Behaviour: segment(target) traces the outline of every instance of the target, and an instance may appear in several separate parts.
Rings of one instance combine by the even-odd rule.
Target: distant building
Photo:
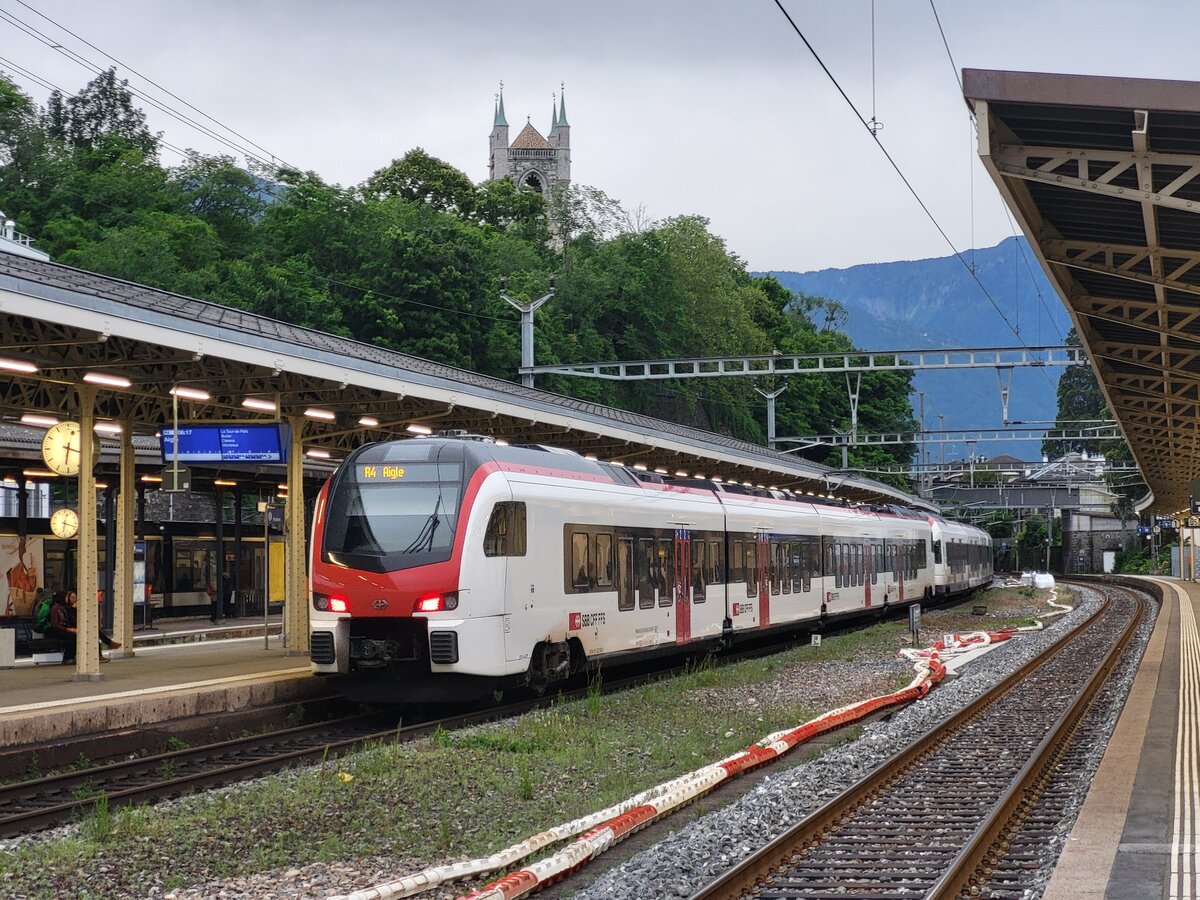
[[[543,136],[529,121],[510,145],[502,87],[496,101],[493,127],[489,141],[489,180],[510,179],[518,186],[544,193],[555,187],[565,187],[570,185],[570,129],[565,110],[565,94],[552,100],[552,120],[548,136]]]
[[[32,247],[33,239],[16,231],[16,223],[0,212],[0,252],[6,252],[43,261],[49,261],[49,254]]]

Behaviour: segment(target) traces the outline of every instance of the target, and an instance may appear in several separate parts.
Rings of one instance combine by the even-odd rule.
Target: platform
[[[1200,780],[1195,767],[1200,763],[1197,728],[1200,652],[1195,613],[1200,605],[1200,585],[1175,579],[1153,578],[1162,587],[1163,605],[1146,652],[1078,819],[1071,832],[1043,900],[1156,900],[1198,897],[1200,870],[1196,849]]]
[[[326,691],[328,687],[311,675],[306,655],[289,655],[279,635],[279,617],[273,618],[268,646],[264,646],[262,621],[230,620],[217,626],[205,620],[163,623],[134,635],[134,655],[122,657],[120,651],[101,667],[102,681],[73,681],[74,665],[36,665],[25,659],[16,668],[0,670],[0,749],[87,734],[153,724],[176,719],[306,699]]]

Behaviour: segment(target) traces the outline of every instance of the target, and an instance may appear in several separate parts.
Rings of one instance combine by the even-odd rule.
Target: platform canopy
[[[514,442],[560,447],[677,477],[679,473],[838,495],[852,499],[936,508],[888,485],[729,437],[527,387],[234,309],[43,261],[0,254],[0,418],[30,413],[72,415],[81,379],[106,373],[129,381],[124,387],[100,389],[95,410],[97,418],[119,420],[138,433],[149,434],[171,421],[177,409],[181,421],[270,421],[280,418],[301,425],[307,454],[333,462],[364,442],[455,428]]]
[[[1068,309],[1108,401],[1153,494],[1152,507],[1173,514],[1188,508],[1190,483],[1200,475],[1200,167],[1200,83],[968,69],[963,72],[964,95],[977,117],[980,155]]]

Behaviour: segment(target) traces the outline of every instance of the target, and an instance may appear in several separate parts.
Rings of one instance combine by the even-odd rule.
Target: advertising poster
[[[4,574],[0,582],[0,615],[33,617],[36,592],[39,587],[44,587],[43,562],[43,538],[37,537],[2,536],[0,540],[0,573]]]

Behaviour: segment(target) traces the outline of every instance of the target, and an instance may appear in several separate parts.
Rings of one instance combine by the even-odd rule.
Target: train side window
[[[613,538],[611,534],[603,533],[595,535],[592,545],[592,561],[590,572],[595,585],[603,587],[611,587],[613,583],[613,564],[612,560]]]
[[[503,501],[496,504],[489,519],[483,542],[484,556],[491,557],[526,556],[526,507],[524,502]]]
[[[654,540],[646,538],[639,540],[639,551],[637,555],[637,579],[639,607],[644,609],[653,607],[655,602],[654,591],[653,568],[655,560]]]
[[[694,540],[691,542],[692,566],[691,576],[693,591],[693,602],[698,603],[705,602],[706,598],[705,586],[706,582],[705,574],[707,570],[705,557],[706,543],[702,540]]]
[[[659,594],[659,606],[670,606],[673,602],[672,590],[674,574],[673,546],[671,541],[666,539],[659,539],[657,543],[658,578],[657,583]]]
[[[933,557],[935,565],[941,565],[943,561],[943,551],[942,542],[939,540],[933,542]]]
[[[772,595],[780,595],[784,576],[784,553],[786,545],[778,541],[773,541],[770,546],[771,552],[771,580],[770,589]]]
[[[878,584],[879,562],[879,547],[876,543],[869,546],[870,557],[871,577],[871,584]]]
[[[823,574],[826,576],[833,576],[836,578],[837,571],[836,564],[836,553],[834,544],[832,542],[825,544],[824,565]]]
[[[853,545],[854,559],[855,585],[860,586],[865,582],[864,574],[863,546],[860,544]]]
[[[719,584],[725,582],[724,571],[724,542],[710,541],[708,549],[708,584]]]
[[[618,610],[631,610],[634,606],[634,543],[632,539],[621,538],[618,543],[617,583],[618,603]]]
[[[734,541],[730,563],[730,575],[729,582],[734,583],[744,581],[743,564],[744,558],[743,541]]]
[[[755,597],[758,593],[758,571],[756,542],[746,541],[744,545],[744,567],[746,582],[747,597]]]
[[[779,580],[782,593],[792,594],[792,545],[785,541],[780,541],[779,548],[775,552],[776,563],[779,567]]]
[[[572,534],[571,541],[571,562],[572,584],[576,591],[587,591],[591,584],[588,569],[588,559],[589,537],[586,533],[577,532]]]

